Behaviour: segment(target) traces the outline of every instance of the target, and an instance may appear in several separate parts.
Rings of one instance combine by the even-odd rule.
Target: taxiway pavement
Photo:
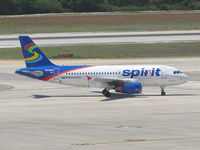
[[[31,37],[39,46],[64,46],[85,45],[92,45],[113,44],[126,44],[147,43],[145,44],[152,43],[168,43],[189,42],[195,42],[200,41],[200,30],[188,30],[184,31],[162,31],[130,32],[86,32],[64,33],[45,33],[29,34],[25,34]],[[7,48],[20,47],[20,46],[18,38],[19,34],[16,34],[12,35],[0,35],[0,48]]]
[[[0,61],[0,149],[5,150],[22,150],[20,149],[39,150],[64,150],[68,149],[93,150],[119,150],[146,149],[151,150],[159,149],[166,150],[171,149],[192,150],[198,150],[200,146],[200,83],[199,79],[200,75],[200,57],[193,57],[191,58],[165,58],[133,59],[115,59],[61,60],[53,60],[54,63],[67,65],[90,64],[102,65],[107,64],[162,64],[174,66],[191,75],[192,80],[185,84],[166,88],[167,96],[160,96],[160,89],[144,87],[143,95],[134,96],[119,94],[115,94],[110,98],[103,97],[101,93],[101,89],[91,89],[76,87],[59,85],[27,78],[13,73],[18,68],[24,67],[24,61]]]

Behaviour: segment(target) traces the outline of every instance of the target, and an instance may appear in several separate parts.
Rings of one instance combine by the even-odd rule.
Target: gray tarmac
[[[102,65],[107,64],[163,64],[177,67],[190,75],[191,81],[185,84],[166,88],[167,96],[160,96],[160,89],[157,87],[144,87],[142,94],[133,96],[113,93],[112,98],[106,98],[102,96],[101,89],[84,88],[60,85],[50,83],[31,79],[15,74],[14,73],[17,68],[24,67],[24,62],[16,60],[6,61],[0,61],[0,150],[19,150],[23,149],[34,150],[56,150],[78,150],[76,149],[85,150],[115,150],[150,149],[154,150],[159,149],[182,150],[199,149],[200,145],[200,63],[200,57],[194,57],[190,58],[165,58],[133,59],[94,59],[72,60],[53,60],[54,63],[67,65],[90,64]]]
[[[66,46],[95,45],[116,44],[139,44],[144,43],[148,44],[155,43],[175,43],[192,42],[196,42],[200,41],[200,30],[184,30],[180,31],[160,31],[126,32],[73,32],[67,33],[69,32],[59,33],[44,33],[28,34],[40,47],[49,46],[47,47],[54,46]],[[19,34],[12,34],[10,35],[0,35],[0,51],[1,49],[2,48],[8,48],[21,47],[18,38]]]

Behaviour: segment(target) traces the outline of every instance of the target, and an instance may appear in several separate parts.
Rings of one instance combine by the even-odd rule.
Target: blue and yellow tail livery
[[[24,57],[26,65],[27,68],[34,67],[50,66],[54,65],[42,52],[37,46],[30,38],[31,37],[25,36],[19,36],[20,41]]]
[[[54,65],[43,53],[31,39],[30,37],[26,36],[19,36],[19,38],[21,45],[22,50],[24,57],[25,62],[26,64],[26,68],[17,69],[16,72],[18,74],[24,75],[29,77],[39,79],[45,81],[65,73],[68,72],[76,70],[86,68],[91,66],[62,66]]]

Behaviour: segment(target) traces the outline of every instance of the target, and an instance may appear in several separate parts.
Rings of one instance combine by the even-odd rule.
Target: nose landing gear
[[[165,88],[161,86],[161,94],[162,96],[166,95],[166,93],[164,89]]]

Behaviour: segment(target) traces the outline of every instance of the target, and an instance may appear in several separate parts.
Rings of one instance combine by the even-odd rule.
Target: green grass
[[[87,46],[78,46],[56,47],[43,47],[41,48],[44,53],[50,58],[54,58],[57,59],[58,54],[62,53],[73,54],[74,58],[125,58],[130,57],[128,58],[135,57],[165,57],[196,56],[200,56],[200,42],[195,42],[197,43],[181,43],[159,44],[144,44],[122,45],[109,45]],[[0,59],[22,59],[22,55],[21,48],[10,48],[6,49],[0,49]]]
[[[34,33],[46,33],[67,32],[94,32],[119,31],[159,31],[164,30],[162,31],[169,30],[199,30],[200,28],[200,21],[196,21],[192,22],[178,22],[174,23],[162,22],[158,23],[148,22],[140,23],[142,22],[120,23],[122,24],[114,23],[108,23],[88,24],[81,24],[61,25],[58,24],[46,26],[36,25],[23,25],[25,26],[17,25],[1,25],[0,28],[0,34],[10,34],[21,33],[25,34]]]
[[[84,32],[107,31],[148,31],[171,30],[189,30],[200,29],[200,14],[191,14],[184,14],[142,14],[126,15],[100,16],[53,16],[31,17],[24,17],[4,18],[0,18],[0,34],[5,34],[20,33],[24,34],[31,33],[36,33],[69,32]]]

